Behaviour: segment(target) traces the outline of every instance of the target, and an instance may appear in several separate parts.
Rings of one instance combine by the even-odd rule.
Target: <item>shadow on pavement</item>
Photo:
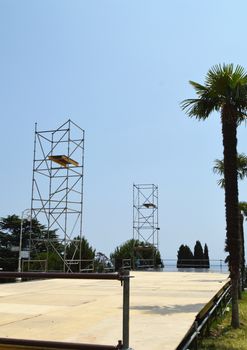
[[[154,305],[146,306],[148,305],[142,306],[133,306],[129,309],[133,310],[136,310],[143,311],[148,314],[156,314],[165,315],[181,313],[197,313],[203,308],[205,304],[201,303],[196,303],[198,304],[179,305],[165,306],[158,306]]]

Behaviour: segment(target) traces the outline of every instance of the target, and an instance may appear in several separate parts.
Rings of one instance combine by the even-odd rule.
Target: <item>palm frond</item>
[[[205,93],[208,89],[204,86],[198,83],[193,81],[189,81],[189,82],[194,88],[197,94],[201,95],[201,94]]]
[[[246,94],[247,74],[242,66],[238,65],[234,68],[234,64],[226,64],[220,65],[220,64],[212,67],[208,72],[205,81],[205,85],[208,89],[209,87],[216,92],[220,93],[227,98],[233,97],[234,100],[238,99],[244,91],[244,99],[246,105]]]
[[[224,164],[223,160],[216,159],[214,162],[215,164],[213,168],[213,172],[216,174],[223,176],[223,177],[218,180],[217,183],[219,187],[224,188],[225,188],[224,171]]]
[[[206,87],[210,87],[212,88],[216,87],[216,91],[220,86],[221,85],[225,84],[231,79],[229,79],[233,71],[233,64],[227,64],[229,65],[223,64],[224,65],[219,64],[218,65],[214,65],[208,72],[205,79],[205,83]]]
[[[220,188],[225,188],[225,180],[226,179],[222,178],[218,180],[217,183]]]
[[[239,154],[238,153],[237,160],[237,168],[238,176],[241,180],[247,177],[247,156],[243,153]]]
[[[220,175],[224,175],[224,161],[222,160],[216,159],[214,162],[215,164],[213,168],[213,172],[216,174]]]
[[[220,111],[224,105],[230,104],[235,117],[237,115],[237,122],[240,123],[246,118],[247,114],[247,74],[242,66],[238,65],[236,67],[232,64],[219,64],[212,67],[208,72],[205,79],[205,84],[203,85],[193,81],[189,81],[196,93],[197,98],[193,99],[187,99],[181,102],[181,109],[184,110],[189,117],[194,117],[200,120],[204,120],[214,111]]]
[[[234,71],[231,76],[232,86],[236,86],[238,84],[242,84],[240,85],[246,84],[247,80],[247,74],[242,66],[238,65],[237,65]]]
[[[186,114],[190,117],[195,117],[198,119],[200,119],[205,120],[214,109],[214,105],[210,104],[206,101],[201,99],[189,99],[182,101],[181,106],[182,110],[185,110]]]
[[[243,201],[239,202],[239,208],[241,212],[244,216],[247,221],[247,202],[246,202]]]
[[[237,155],[237,170],[238,178],[241,180],[247,177],[247,156],[243,153]],[[215,164],[213,168],[213,171],[214,173],[219,175],[224,176],[224,161],[222,160],[216,159],[214,162]],[[225,184],[224,177],[217,181],[217,184],[222,188],[224,188]]]

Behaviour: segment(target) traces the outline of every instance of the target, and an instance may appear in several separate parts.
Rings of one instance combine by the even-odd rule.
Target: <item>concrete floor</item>
[[[0,285],[0,337],[51,340],[112,345],[117,345],[118,340],[122,339],[122,288],[119,281],[95,280],[63,280],[57,279]],[[130,312],[130,347],[136,350],[150,349],[155,350],[174,350],[191,325],[198,311],[211,299],[227,280],[228,275],[217,273],[151,272],[132,272],[131,287]]]

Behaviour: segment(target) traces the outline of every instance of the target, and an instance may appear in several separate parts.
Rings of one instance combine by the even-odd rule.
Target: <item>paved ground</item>
[[[118,340],[122,338],[122,288],[119,281],[83,280],[56,280],[37,281],[0,285],[0,337],[40,339],[101,344],[116,345]],[[134,277],[131,281],[130,346],[135,350],[151,349],[156,350],[174,350],[192,323],[196,314],[211,297],[220,289],[227,279],[227,275],[218,273],[146,272],[130,272]]]

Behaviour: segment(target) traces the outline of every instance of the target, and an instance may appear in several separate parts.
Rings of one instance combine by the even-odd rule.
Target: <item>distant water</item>
[[[174,259],[170,259],[166,260],[164,258],[163,262],[164,264],[164,268],[162,268],[162,271],[169,272],[174,272],[178,271],[183,272],[211,272],[228,273],[228,265],[222,260],[214,260],[210,261],[210,267],[209,269],[201,268],[177,268],[176,266],[176,262],[178,262]]]

